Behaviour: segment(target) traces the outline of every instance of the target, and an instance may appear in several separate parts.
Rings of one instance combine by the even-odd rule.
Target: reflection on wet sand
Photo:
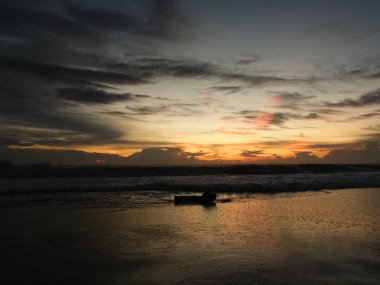
[[[193,205],[176,207],[171,204],[122,209],[88,209],[77,207],[13,207],[1,209],[1,215],[8,218],[1,221],[2,232],[0,265],[4,284],[77,284],[81,283],[92,284],[377,284],[380,277],[380,246],[379,242],[380,194],[379,189],[357,189],[326,192],[310,192],[269,196],[253,199],[244,199],[211,207]]]

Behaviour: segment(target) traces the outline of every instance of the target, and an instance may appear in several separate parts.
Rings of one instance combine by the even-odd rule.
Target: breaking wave
[[[199,192],[210,191],[222,193],[237,193],[241,192],[254,193],[269,193],[290,192],[311,190],[355,188],[380,187],[380,176],[378,172],[343,172],[341,173],[307,174],[279,174],[257,175],[211,175],[189,176],[158,176],[136,177],[112,177],[90,178],[54,178],[0,179],[0,194],[25,193],[83,192],[159,191],[178,192]]]

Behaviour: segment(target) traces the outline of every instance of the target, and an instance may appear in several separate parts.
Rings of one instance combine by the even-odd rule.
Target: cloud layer
[[[125,3],[122,9],[115,9],[116,2],[112,1],[105,5],[98,3],[88,6],[85,1],[26,1],[13,1],[0,4],[0,87],[2,94],[0,98],[0,120],[10,128],[14,126],[12,139],[20,141],[14,145],[21,145],[26,143],[52,146],[76,143],[80,145],[88,143],[115,143],[128,136],[128,130],[120,130],[114,125],[110,125],[88,110],[84,111],[78,104],[83,106],[106,105],[118,103],[126,104],[151,98],[148,94],[137,94],[121,91],[120,86],[134,86],[157,82],[163,78],[194,79],[232,81],[253,86],[267,84],[307,82],[308,79],[289,78],[248,73],[229,69],[213,63],[191,59],[176,59],[159,56],[145,56],[156,53],[162,43],[182,40],[191,18],[180,9],[179,1],[151,1],[137,9],[129,9],[131,4]],[[179,103],[162,106],[127,106],[124,118],[135,122],[142,115],[178,109],[167,114],[195,114],[200,111],[192,109],[193,104]],[[19,127],[40,129],[35,134],[39,139],[15,135]],[[221,91],[232,94],[239,91],[241,87],[215,87],[213,91]],[[43,139],[45,132],[52,129],[56,131]],[[107,114],[122,114],[121,110],[113,110]],[[61,138],[67,133],[72,133],[70,137]],[[98,114],[106,114],[102,109]],[[247,60],[239,64],[248,64]],[[250,60],[258,60],[257,56]]]
[[[316,146],[327,130],[335,142],[362,140],[363,145],[379,141],[376,121],[380,115],[380,91],[377,80],[380,74],[380,57],[377,53],[378,29],[374,20],[370,27],[360,19],[336,21],[322,17],[294,25],[287,25],[278,33],[278,27],[290,20],[281,18],[292,5],[285,5],[277,17],[268,17],[278,6],[267,4],[274,9],[262,9],[248,1],[244,4],[230,4],[239,11],[237,19],[223,4],[170,0],[122,1],[50,0],[0,1],[0,143],[3,147],[3,155],[17,152],[16,148],[32,161],[39,156],[50,159],[61,150],[70,150],[67,155],[90,163],[99,155],[99,161],[104,160],[100,154],[91,155],[86,152],[136,153],[128,158],[109,156],[106,160],[129,163],[144,164],[152,162],[193,164],[208,159],[232,161],[255,159],[270,155],[271,145],[263,145],[263,150],[251,150],[248,146],[269,137],[276,142],[307,137]],[[323,51],[330,43],[322,40],[332,35],[350,41],[337,52],[330,49],[325,55]],[[296,153],[296,160],[316,159],[316,149],[311,146]],[[332,155],[326,161],[347,161],[331,145],[323,151]],[[230,144],[237,148],[220,150],[213,146]],[[259,26],[254,13],[265,20]],[[323,44],[310,47],[315,39]],[[368,7],[363,4],[351,11]],[[359,160],[348,153],[354,162]],[[293,35],[299,35],[303,39],[295,39]],[[362,152],[362,157],[371,158]]]

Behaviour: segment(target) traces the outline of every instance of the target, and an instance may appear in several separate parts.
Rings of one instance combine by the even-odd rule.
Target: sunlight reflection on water
[[[349,190],[238,197],[230,203],[218,204],[212,207],[194,206],[175,206],[169,203],[139,207],[106,207],[98,208],[68,207],[14,206],[13,211],[2,209],[2,214],[7,214],[1,225],[3,229],[1,265],[7,270],[8,278],[37,278],[43,268],[45,278],[53,282],[59,275],[62,280],[98,284],[258,284],[376,284],[380,277],[380,245],[379,241],[380,189],[354,189]],[[27,275],[20,275],[19,270],[25,271]]]

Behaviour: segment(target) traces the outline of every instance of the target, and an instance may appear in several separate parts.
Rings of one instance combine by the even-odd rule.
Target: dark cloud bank
[[[278,157],[270,161],[270,163],[293,164],[317,164],[321,163],[326,164],[380,164],[380,151],[379,144],[375,142],[376,143],[367,143],[364,148],[359,150],[355,149],[333,150],[328,154],[324,157],[320,158],[307,151],[302,152],[298,152],[292,157],[288,158],[284,158]]]
[[[99,153],[90,153],[82,151],[64,150],[38,150],[26,148],[22,149],[10,149],[6,147],[0,147],[0,156],[2,160],[12,162],[18,164],[43,163],[47,163],[55,165],[138,165],[153,166],[176,165],[180,166],[191,165],[213,165],[221,163],[220,161],[206,161],[199,159],[206,154],[201,152],[196,153],[186,152],[179,148],[170,147],[168,148],[147,148],[133,154],[128,157],[124,157],[119,155]],[[357,148],[334,150],[322,158],[317,157],[310,152],[296,152],[294,156],[289,158],[284,158],[277,156],[272,159],[258,160],[258,163],[271,164],[380,164],[380,150],[378,142],[368,142],[361,148]],[[260,158],[261,155],[265,154],[265,150],[253,150],[241,152],[241,157],[251,158],[254,157]],[[334,146],[325,146],[329,148]]]
[[[0,1],[0,119],[3,129],[6,125],[7,132],[2,132],[2,136],[13,133],[7,138],[13,140],[13,145],[37,144],[54,147],[59,142],[76,145],[114,143],[118,141],[123,133],[113,126],[107,125],[98,119],[96,115],[83,114],[76,105],[102,105],[120,102],[128,102],[150,98],[146,95],[122,93],[115,86],[120,84],[129,85],[142,84],[153,80],[161,63],[138,62],[123,55],[127,51],[135,52],[136,48],[127,44],[135,42],[148,46],[161,41],[173,41],[178,38],[184,21],[176,1],[148,1],[141,5],[139,12],[129,9],[127,4],[118,9],[115,1],[108,1],[106,5],[94,1],[89,8],[84,1],[15,1]],[[22,131],[21,128],[36,129],[30,140]],[[156,70],[150,68],[150,64],[156,66]],[[55,130],[49,134],[44,130]],[[186,73],[186,65],[181,72]]]
[[[119,85],[135,85],[155,82],[162,77],[215,79],[221,81],[234,81],[251,85],[300,83],[309,80],[247,74],[227,70],[221,66],[191,59],[176,59],[159,56],[160,46],[164,43],[173,43],[186,40],[187,35],[191,35],[192,19],[181,8],[180,1],[154,1],[128,2],[112,1],[92,2],[90,7],[87,1],[51,1],[39,0],[35,1],[16,0],[0,2],[0,122],[9,128],[14,127],[11,138],[19,142],[14,145],[35,144],[54,147],[56,141],[66,141],[67,145],[102,144],[120,142],[121,135],[126,135],[125,131],[121,132],[114,126],[107,125],[98,119],[96,115],[81,114],[78,105],[94,106],[129,102],[151,98],[145,94],[120,93]],[[38,132],[39,140],[27,140],[26,136],[17,135],[19,127],[25,128],[54,129],[61,135],[56,137],[52,133],[45,137],[45,132]],[[71,137],[61,140],[64,133],[72,133]],[[223,90],[229,92],[238,92],[239,88]],[[138,119],[140,114],[136,112],[131,120]]]
[[[346,99],[339,102],[334,103],[332,102],[326,102],[324,105],[327,107],[356,107],[373,106],[380,105],[380,89],[375,90],[362,95],[359,98],[355,99]]]
[[[54,165],[147,165],[201,165],[206,163],[198,159],[204,153],[194,153],[186,152],[179,148],[170,147],[168,148],[147,148],[135,153],[128,157],[124,157],[116,154],[94,153],[90,153],[82,151],[68,150],[39,150],[26,148],[22,149],[10,149],[6,147],[0,147],[0,154],[1,160],[8,161],[18,164],[43,163],[48,163]]]
[[[349,151],[332,153],[331,158],[343,156],[349,159],[348,164],[322,164],[327,161],[318,159],[308,153],[298,153],[295,157],[288,159],[276,159],[261,165],[254,164],[238,165],[215,165],[202,162],[197,159],[203,153],[187,153],[177,148],[160,149],[155,148],[143,150],[127,158],[116,155],[93,153],[85,153],[81,151],[35,151],[25,150],[21,152],[29,164],[19,165],[6,161],[0,161],[0,177],[19,178],[42,177],[110,177],[131,176],[136,177],[145,176],[168,176],[179,175],[183,176],[196,175],[205,175],[228,174],[233,175],[266,174],[317,173],[380,171],[380,164],[354,164],[352,157],[358,157],[357,163],[361,163],[362,153]],[[262,151],[247,151],[241,155],[251,157],[262,154]],[[47,158],[58,165],[42,163],[30,164],[30,160],[37,162]],[[16,161],[23,162],[19,150],[12,154],[8,153],[9,158],[16,154]],[[112,165],[93,165],[92,161],[100,161],[105,164],[109,163]],[[167,184],[154,187],[162,187],[167,190]],[[70,165],[60,165],[64,161]],[[377,150],[376,155],[379,160],[379,151]],[[133,185],[135,191],[137,186]]]

